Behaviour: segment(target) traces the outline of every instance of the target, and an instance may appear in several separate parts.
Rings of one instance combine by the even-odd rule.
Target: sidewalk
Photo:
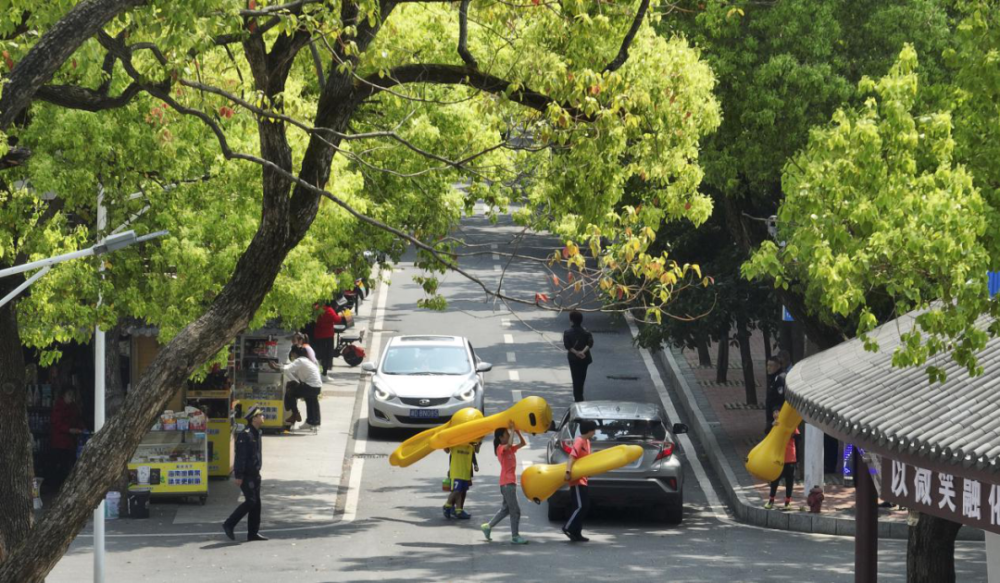
[[[346,490],[344,479],[347,469],[345,455],[355,429],[351,425],[361,374],[361,367],[350,367],[341,359],[336,359],[331,373],[333,380],[325,380],[320,399],[322,426],[318,434],[293,432],[280,434],[264,433],[263,445],[262,496],[266,509],[262,517],[262,532],[272,528],[307,527],[333,523]],[[221,533],[221,524],[239,503],[242,496],[234,481],[230,479],[212,479],[209,483],[209,494],[205,505],[182,499],[153,499],[150,504],[150,518],[142,520],[109,520],[106,527],[109,535],[135,536],[154,533],[168,536],[181,533],[212,535]],[[373,310],[376,288],[362,304],[356,315],[356,331],[370,328],[370,316]],[[85,537],[91,533],[92,524],[88,524],[82,533]],[[370,340],[370,329],[365,335],[366,345]]]
[[[716,346],[710,346],[713,362],[713,367],[700,367],[696,351],[664,348],[658,354],[692,426],[723,485],[723,492],[738,519],[748,523],[771,528],[828,534],[854,535],[854,488],[843,484],[843,479],[837,474],[827,474],[824,486],[825,499],[819,516],[802,510],[809,489],[797,480],[793,492],[793,511],[763,509],[769,494],[769,484],[751,476],[744,466],[746,455],[763,439],[764,417],[763,406],[766,388],[763,338],[756,334],[751,339],[758,406],[747,406],[742,369],[738,350],[730,350],[728,375],[725,383],[716,383]],[[880,538],[906,538],[908,529],[906,523],[907,511],[879,508]],[[776,501],[781,505],[784,489],[782,484]]]

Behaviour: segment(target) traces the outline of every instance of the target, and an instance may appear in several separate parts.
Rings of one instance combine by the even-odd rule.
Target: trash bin
[[[149,518],[149,509],[150,489],[135,489],[129,491],[127,498],[128,517],[132,519],[144,519]]]
[[[105,501],[105,519],[118,519],[120,514],[120,506],[121,496],[120,492],[115,491],[107,493]]]

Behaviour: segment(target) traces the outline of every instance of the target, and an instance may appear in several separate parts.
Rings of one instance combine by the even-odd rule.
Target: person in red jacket
[[[782,480],[784,480],[786,493],[784,507],[785,511],[791,509],[791,502],[797,459],[795,436],[800,433],[797,427],[794,433],[790,438],[786,446],[783,470],[779,477],[770,484],[770,489],[769,502],[763,507],[769,510],[774,508],[774,502],[777,491]],[[779,411],[774,409],[773,413],[774,425],[778,424]]]
[[[69,474],[76,460],[77,446],[77,436],[83,432],[86,428],[82,420],[82,414],[74,392],[72,388],[65,388],[60,393],[59,398],[55,401],[51,414],[50,445],[55,464],[56,473],[55,478],[60,483],[64,481]]]
[[[330,306],[328,302],[324,302],[321,308],[318,304],[314,306],[318,311],[318,315],[314,329],[315,351],[324,376],[332,366],[334,346],[335,325],[342,323],[342,317]]]

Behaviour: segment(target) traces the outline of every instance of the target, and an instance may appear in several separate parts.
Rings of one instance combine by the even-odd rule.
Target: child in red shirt
[[[526,442],[519,430],[510,422],[507,429],[496,429],[494,441],[495,452],[501,464],[500,480],[499,480],[503,503],[502,507],[489,523],[482,524],[481,528],[487,540],[491,540],[491,534],[492,528],[509,515],[511,524],[511,543],[516,544],[526,544],[528,541],[519,535],[519,528],[520,510],[517,495],[516,462],[516,452],[524,446]],[[513,438],[513,433],[516,433],[519,441],[516,445],[512,444]]]
[[[786,496],[784,505],[784,509],[787,510],[791,508],[791,501],[797,458],[795,440],[795,436],[800,434],[798,427],[790,437],[786,446],[783,469],[781,475],[770,484],[770,491],[769,502],[765,505],[765,509],[773,509],[775,496],[780,483],[784,478],[785,484]],[[777,425],[777,420],[780,412],[776,409],[773,413],[774,425]]]

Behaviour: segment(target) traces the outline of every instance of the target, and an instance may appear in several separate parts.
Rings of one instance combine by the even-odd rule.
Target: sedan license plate
[[[410,418],[435,419],[439,417],[439,411],[436,409],[410,409]]]

